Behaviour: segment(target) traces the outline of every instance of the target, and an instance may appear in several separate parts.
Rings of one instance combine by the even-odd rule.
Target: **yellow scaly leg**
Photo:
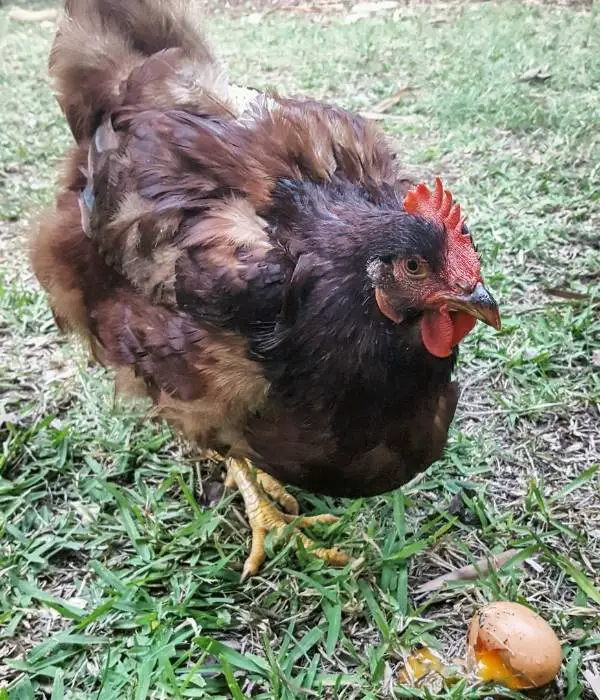
[[[247,514],[252,533],[252,544],[250,553],[245,563],[242,575],[242,580],[257,573],[266,556],[264,546],[266,534],[272,530],[281,534],[290,523],[295,522],[293,533],[303,544],[306,549],[332,566],[343,566],[349,562],[349,556],[337,547],[329,548],[315,548],[314,542],[299,530],[316,523],[332,524],[339,519],[335,516],[327,514],[297,518],[298,504],[295,498],[289,494],[279,482],[270,476],[257,470],[256,475],[253,468],[246,459],[227,459],[228,473],[225,486],[237,486],[244,500]],[[288,512],[282,513],[268,499],[267,493]]]

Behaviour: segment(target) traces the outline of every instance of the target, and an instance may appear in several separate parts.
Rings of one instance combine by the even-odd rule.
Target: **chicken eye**
[[[427,276],[428,272],[427,265],[424,261],[417,258],[410,258],[405,261],[405,269],[409,276],[413,278],[423,278]]]

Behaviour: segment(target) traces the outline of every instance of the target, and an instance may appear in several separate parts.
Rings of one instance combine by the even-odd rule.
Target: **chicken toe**
[[[329,548],[315,547],[315,543],[299,529],[316,523],[333,524],[338,518],[330,514],[324,514],[306,517],[297,517],[298,503],[279,482],[263,472],[256,472],[247,460],[229,459],[226,484],[230,486],[236,484],[243,498],[252,533],[252,544],[250,553],[245,563],[242,575],[242,580],[257,573],[266,557],[264,545],[266,535],[270,530],[282,535],[288,526],[293,523],[292,533],[303,545],[310,552],[332,566],[343,566],[349,562],[349,556],[337,547]],[[282,512],[268,499],[269,495],[288,512]]]
[[[281,505],[281,506],[286,513],[296,516],[299,514],[299,504],[295,497],[290,494],[281,483],[267,473],[260,470],[256,470],[256,478],[258,483],[270,498]]]

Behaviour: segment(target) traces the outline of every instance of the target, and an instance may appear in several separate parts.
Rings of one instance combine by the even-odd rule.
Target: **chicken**
[[[32,267],[47,293],[58,326],[84,338],[96,360],[115,369],[117,385],[141,391],[152,399],[157,414],[204,450],[227,460],[229,484],[240,488],[252,531],[252,547],[242,575],[253,575],[263,563],[266,532],[294,528],[306,546],[331,565],[343,565],[349,560],[341,548],[319,549],[298,528],[335,520],[331,515],[298,518],[298,504],[282,484],[291,484],[324,494],[348,497],[375,495],[395,489],[442,456],[459,394],[452,376],[459,343],[479,320],[499,329],[499,308],[483,284],[478,256],[459,209],[438,179],[433,190],[407,182],[384,135],[370,123],[339,108],[269,95],[253,95],[241,106],[204,41],[187,0],[69,0],[51,53],[50,66],[60,104],[75,139],[55,209],[43,218],[32,247]]]

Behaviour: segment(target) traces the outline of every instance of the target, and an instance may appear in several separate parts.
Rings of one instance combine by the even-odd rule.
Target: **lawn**
[[[220,465],[210,464],[162,426],[148,422],[144,408],[115,400],[110,377],[56,332],[47,304],[27,265],[27,231],[56,191],[56,166],[71,141],[45,75],[53,26],[8,21],[8,7],[0,8],[0,655],[0,699],[282,698],[349,698],[427,697],[428,690],[399,686],[396,675],[410,649],[423,642],[451,658],[463,655],[467,622],[484,602],[506,599],[529,604],[551,623],[563,644],[562,674],[542,697],[595,698],[590,681],[600,663],[600,10],[576,4],[412,3],[350,22],[332,3],[322,12],[233,13],[209,18],[209,34],[237,84],[312,96],[366,111],[406,87],[381,121],[407,162],[444,177],[463,206],[482,255],[487,282],[502,305],[503,329],[498,335],[482,325],[464,342],[458,374],[464,389],[445,458],[402,490],[384,497],[343,502],[296,491],[305,513],[332,511],[343,516],[339,525],[314,532],[319,541],[342,544],[356,559],[346,570],[330,569],[289,545],[279,546],[258,576],[241,584],[239,575],[250,543],[239,498],[220,489]],[[417,587],[436,575],[510,548],[518,551],[503,569],[423,595]],[[454,699],[491,697],[491,689],[465,679],[440,693]]]

